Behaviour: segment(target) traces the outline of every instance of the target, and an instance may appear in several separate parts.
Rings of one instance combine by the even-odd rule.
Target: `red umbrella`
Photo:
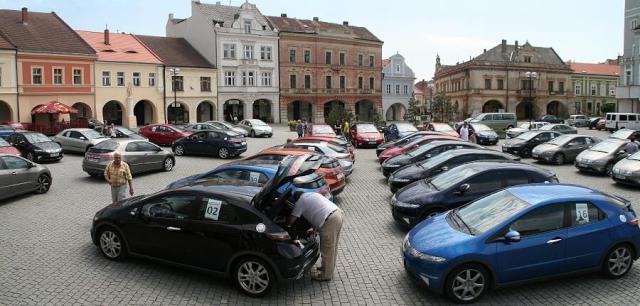
[[[56,101],[52,101],[44,105],[39,106],[32,110],[31,115],[40,114],[57,114],[64,113],[62,114],[71,113],[76,113],[79,111],[75,109],[60,102]]]

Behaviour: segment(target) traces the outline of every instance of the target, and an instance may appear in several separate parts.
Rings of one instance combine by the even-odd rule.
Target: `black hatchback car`
[[[39,163],[45,161],[58,161],[62,159],[64,155],[64,153],[61,146],[41,133],[28,131],[18,131],[6,137],[6,141],[18,149],[23,157],[33,162]]]
[[[280,196],[276,189],[298,177],[312,173],[312,168],[290,176],[292,168],[300,165],[296,158],[286,158],[281,164],[276,175],[261,189],[251,186],[252,182],[232,180],[205,180],[174,189],[167,189],[151,195],[133,197],[110,205],[97,212],[93,220],[91,235],[93,242],[105,257],[112,260],[122,260],[128,255],[141,256],[177,265],[229,276],[241,292],[255,297],[265,295],[278,280],[300,279],[306,271],[312,267],[319,257],[317,236],[308,232],[308,222],[302,219],[288,231],[283,226],[292,208],[287,196]]]
[[[203,130],[186,137],[181,138],[173,142],[172,146],[173,152],[177,155],[193,154],[206,155],[216,155],[221,158],[225,159],[239,155],[243,153],[247,150],[247,145],[244,135],[230,131],[214,130]]]
[[[402,225],[413,226],[426,219],[448,210],[453,209],[504,188],[520,184],[537,183],[558,183],[557,178],[553,172],[524,163],[509,161],[479,161],[461,165],[444,173],[435,176],[430,179],[417,181],[403,188],[394,195],[391,200],[393,218]]]
[[[389,177],[388,181],[391,191],[395,193],[399,189],[417,180],[426,179],[465,163],[483,160],[519,160],[519,157],[492,150],[484,149],[460,149],[448,151],[425,161],[405,166],[397,170]]]
[[[531,155],[533,148],[541,144],[551,140],[557,137],[562,136],[562,134],[554,131],[530,131],[521,134],[514,138],[506,140],[502,146],[502,152],[508,153],[520,156],[525,158],[527,157],[531,157]]]
[[[484,147],[470,142],[452,141],[435,141],[425,145],[417,147],[406,153],[389,158],[382,163],[382,171],[384,176],[387,177],[400,168],[404,166],[423,161],[436,156],[441,153],[452,150],[459,149],[483,149]]]

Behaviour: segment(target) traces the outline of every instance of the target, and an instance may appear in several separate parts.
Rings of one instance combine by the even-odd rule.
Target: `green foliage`
[[[432,117],[434,122],[448,122],[452,120],[456,117],[458,111],[455,106],[451,103],[450,98],[443,93],[438,93],[434,98],[432,104]]]
[[[343,107],[339,106],[335,106],[333,107],[332,107],[327,117],[326,123],[332,126],[336,126],[337,122],[347,120],[352,121],[354,116],[352,112],[349,110],[347,110]]]
[[[371,121],[374,125],[379,126],[383,120],[381,115],[377,107],[374,106],[370,111],[370,117],[369,117]]]
[[[291,131],[295,131],[297,125],[297,121],[295,120],[289,120],[288,123],[287,123]]]
[[[420,111],[418,106],[417,105],[417,101],[412,97],[411,97],[408,102],[408,108],[407,112],[404,117],[405,120],[410,122],[414,125],[418,124],[420,120],[419,115]]]
[[[601,109],[600,109],[603,114],[616,111],[615,110],[615,106],[617,106],[613,103],[606,103],[601,105]]]

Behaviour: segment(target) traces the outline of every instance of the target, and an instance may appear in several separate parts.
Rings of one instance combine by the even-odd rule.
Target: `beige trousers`
[[[328,218],[319,230],[320,236],[320,243],[321,263],[323,269],[319,277],[321,278],[332,279],[335,267],[339,237],[343,221],[343,211],[340,209],[336,209]]]

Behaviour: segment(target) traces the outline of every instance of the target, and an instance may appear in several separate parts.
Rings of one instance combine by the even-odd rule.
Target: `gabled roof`
[[[312,34],[327,36],[345,36],[351,38],[379,42],[383,42],[379,39],[365,27],[361,27],[313,20],[309,20],[284,17],[267,16],[267,19],[271,22],[272,26],[282,32],[286,32]]]
[[[3,37],[1,31],[0,33],[0,49],[15,49],[15,46],[8,41],[8,40]]]
[[[103,32],[77,31],[78,34],[94,49],[98,56],[98,61],[119,62],[144,63],[161,64],[161,61],[131,34],[117,33],[109,33],[109,45],[105,45],[105,35]]]
[[[571,69],[573,70],[575,74],[597,75],[601,75],[612,76],[618,77],[620,72],[620,65],[599,64],[587,63],[582,63],[570,62]]]
[[[219,23],[222,22],[224,27],[230,28],[236,19],[236,15],[240,9],[240,7],[223,5],[219,4],[209,4],[197,2],[192,2],[195,7],[199,8],[202,13],[209,16],[214,21]]]
[[[26,23],[22,22],[22,11],[1,9],[0,12],[0,31],[5,40],[19,50],[24,51],[42,52],[66,54],[95,55],[94,50],[86,43],[60,18],[54,13],[27,12],[28,18]]]
[[[161,37],[157,36],[135,35],[135,36],[139,41],[156,55],[165,65],[172,66],[189,67],[212,68],[216,67],[207,61],[196,49],[183,38]]]
[[[533,47],[528,42],[523,45],[516,50],[515,45],[506,45],[506,52],[502,52],[502,45],[500,44],[485,52],[472,59],[478,61],[503,62],[514,62],[523,62],[522,55],[524,53],[532,56],[532,64],[563,65],[565,64],[552,47]]]

